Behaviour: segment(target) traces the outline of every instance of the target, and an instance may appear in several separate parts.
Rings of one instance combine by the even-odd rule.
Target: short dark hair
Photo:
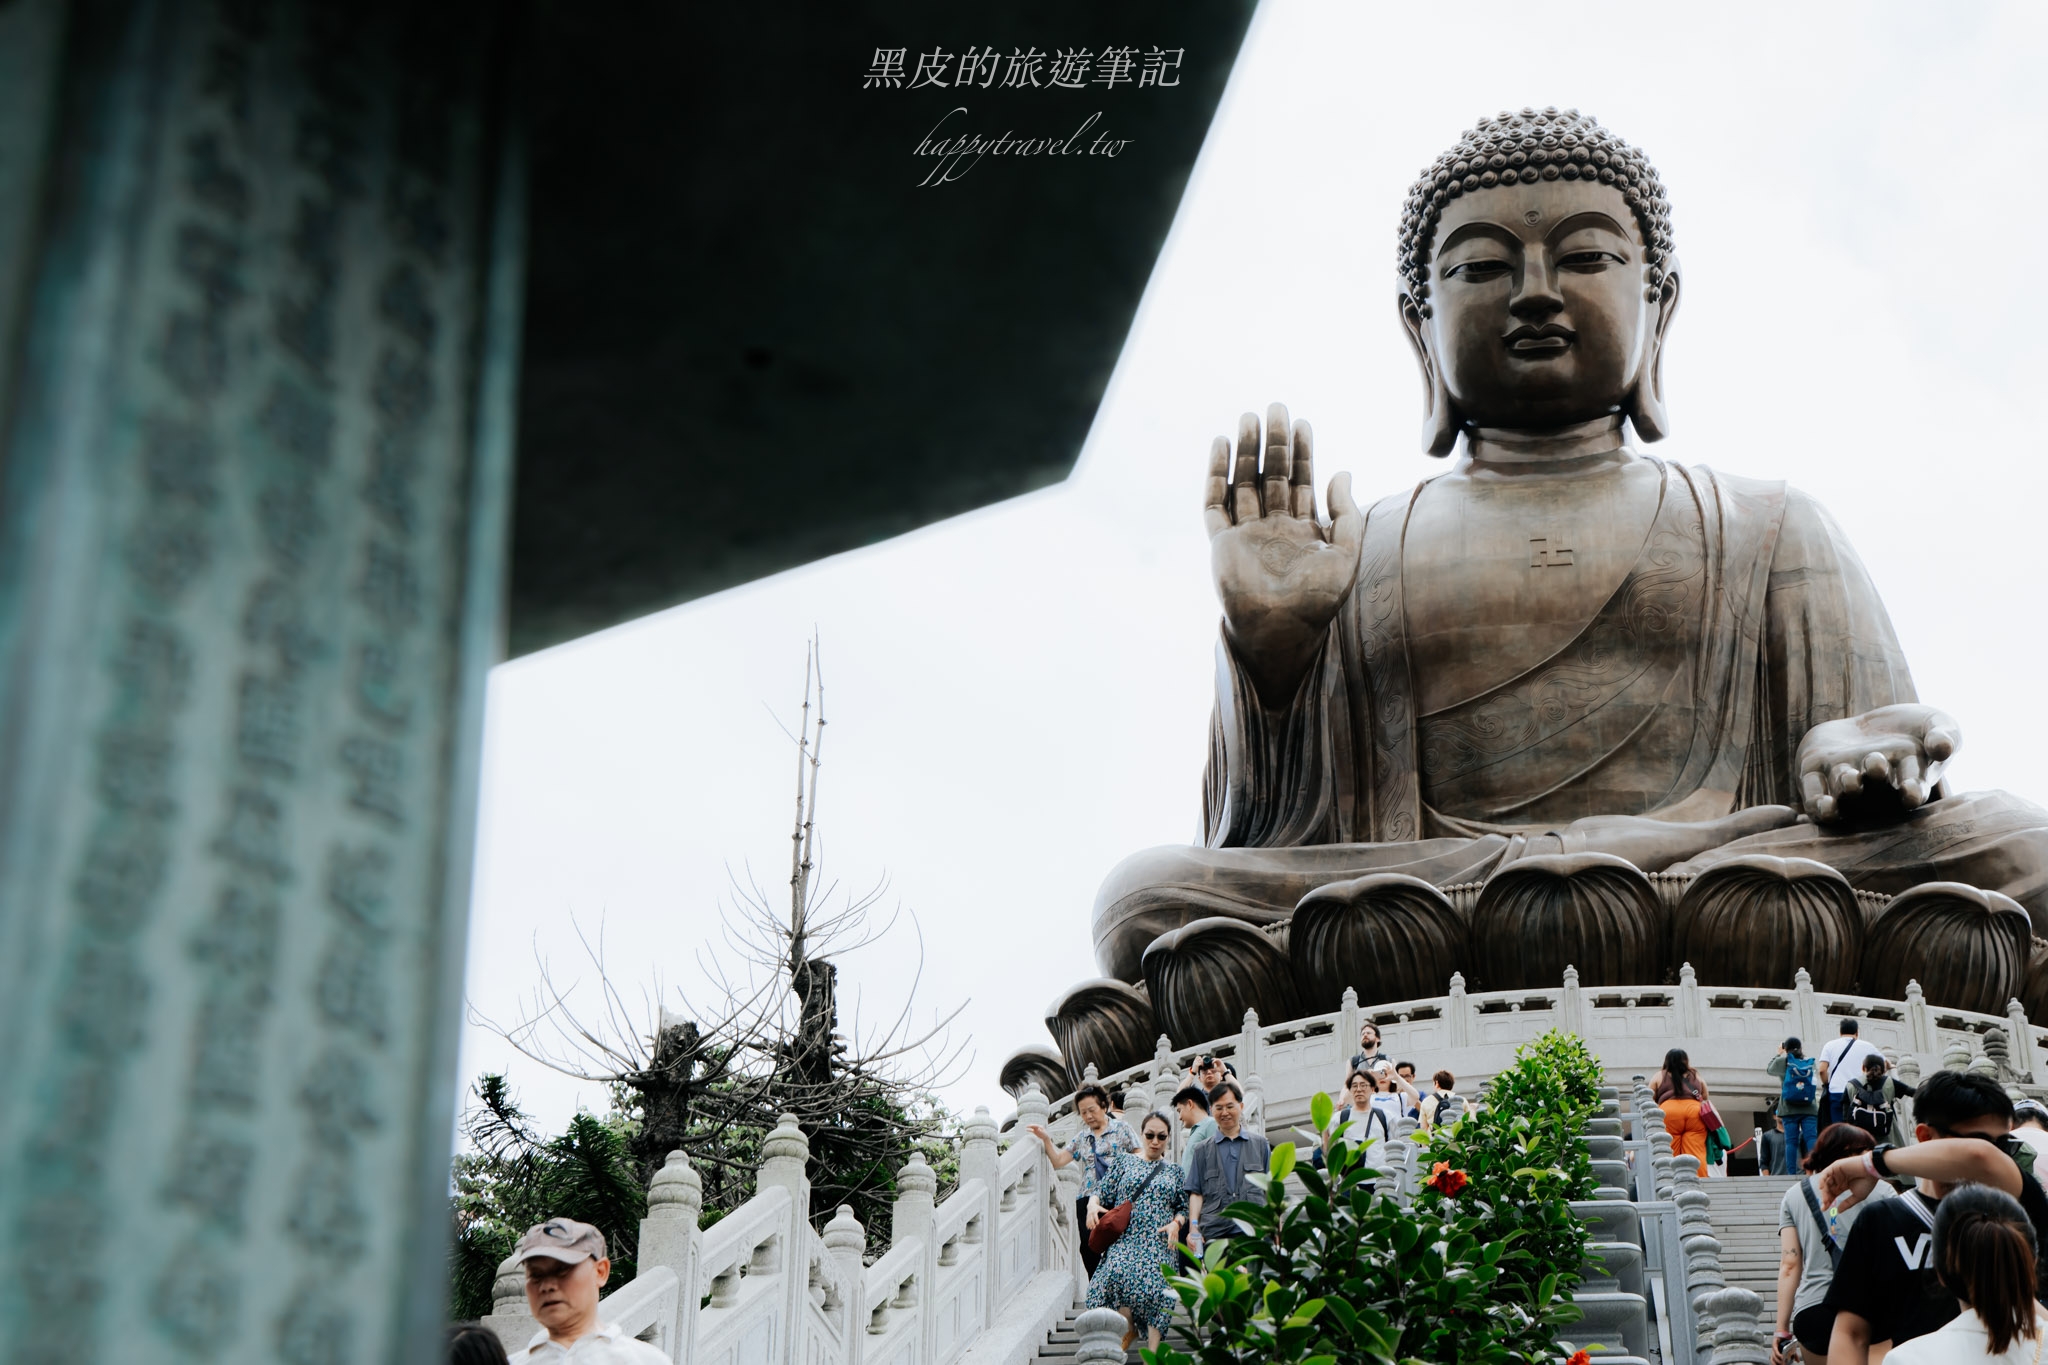
[[[1984,1117],[1998,1117],[2010,1122],[2013,1114],[2013,1103],[2003,1088],[1990,1078],[1972,1073],[1942,1070],[1927,1079],[1917,1088],[1914,1100],[1914,1118],[1941,1132],[1952,1131],[1957,1125]]]
[[[1212,1105],[1227,1093],[1233,1095],[1241,1106],[1244,1101],[1244,1094],[1242,1089],[1233,1078],[1227,1076],[1208,1092]]]
[[[1395,1064],[1395,1070],[1398,1072],[1404,1068],[1412,1073],[1416,1071],[1416,1065],[1410,1061],[1400,1061]]]
[[[1861,1068],[1867,1073],[1874,1068],[1881,1070],[1889,1070],[1889,1064],[1886,1058],[1880,1053],[1873,1052],[1865,1057]]]
[[[1455,1088],[1455,1076],[1447,1070],[1438,1070],[1432,1078],[1433,1084],[1440,1089],[1448,1091]]]
[[[1789,1037],[1781,1044],[1782,1048],[1791,1058],[1803,1058],[1803,1046],[1801,1040],[1797,1037]]]
[[[1354,1080],[1362,1078],[1366,1080],[1370,1086],[1376,1086],[1376,1076],[1374,1072],[1368,1069],[1360,1067],[1353,1067],[1348,1071],[1344,1084],[1344,1089],[1348,1090]]]
[[[1859,1034],[1860,1025],[1856,1017],[1848,1016],[1842,1018],[1839,1029],[1840,1034],[1847,1035]]]
[[[1839,1122],[1830,1125],[1820,1132],[1812,1149],[1803,1160],[1802,1169],[1810,1173],[1819,1172],[1837,1160],[1871,1150],[1876,1144],[1876,1140],[1870,1132],[1851,1123]]]
[[[1182,1087],[1173,1095],[1171,1103],[1176,1106],[1184,1102],[1193,1102],[1206,1114],[1210,1109],[1210,1102],[1208,1092],[1198,1084],[1191,1083]]]
[[[1154,1110],[1144,1115],[1138,1126],[1140,1135],[1144,1135],[1151,1122],[1156,1120],[1162,1123],[1166,1129],[1166,1135],[1170,1140],[1173,1130],[1173,1121],[1165,1114]]]
[[[1360,1036],[1362,1041],[1365,1030],[1371,1029],[1376,1039],[1383,1035],[1376,1022],[1370,1019],[1364,1019],[1360,1025]]]
[[[1094,1098],[1106,1114],[1111,1108],[1109,1092],[1099,1084],[1090,1082],[1079,1087],[1075,1093],[1074,1104],[1077,1112],[1081,1101]]]

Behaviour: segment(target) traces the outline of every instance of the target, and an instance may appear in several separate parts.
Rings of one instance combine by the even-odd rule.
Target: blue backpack
[[[1816,1097],[1815,1072],[1815,1063],[1812,1058],[1787,1058],[1781,1088],[1781,1100],[1786,1103],[1803,1104],[1813,1103]]]

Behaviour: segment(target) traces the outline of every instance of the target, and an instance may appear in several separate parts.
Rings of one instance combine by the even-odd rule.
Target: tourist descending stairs
[[[1714,1234],[1721,1244],[1720,1265],[1728,1285],[1749,1289],[1761,1298],[1767,1316],[1775,1313],[1780,1252],[1779,1209],[1786,1191],[1803,1177],[1774,1176],[1714,1178],[1703,1183],[1710,1200],[1710,1213]]]

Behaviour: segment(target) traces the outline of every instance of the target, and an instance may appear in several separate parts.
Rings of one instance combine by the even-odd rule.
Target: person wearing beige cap
[[[604,1235],[596,1227],[566,1218],[553,1218],[528,1230],[517,1244],[512,1258],[524,1268],[528,1309],[542,1328],[523,1350],[510,1357],[511,1365],[671,1365],[661,1350],[624,1335],[616,1324],[600,1322],[600,1290],[609,1277],[610,1267]]]

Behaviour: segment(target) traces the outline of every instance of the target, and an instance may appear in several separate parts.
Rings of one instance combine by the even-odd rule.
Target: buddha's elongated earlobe
[[[1427,336],[1427,325],[1414,299],[1404,292],[1397,299],[1398,311],[1420,366],[1425,392],[1426,408],[1422,434],[1422,445],[1425,452],[1436,457],[1447,457],[1455,447],[1463,424],[1443,382],[1441,371],[1430,352]]]
[[[1662,390],[1661,361],[1666,332],[1679,303],[1680,281],[1676,261],[1668,265],[1655,307],[1656,311],[1652,326],[1646,330],[1644,341],[1645,352],[1638,367],[1636,382],[1628,397],[1626,415],[1640,440],[1646,443],[1662,440],[1669,432],[1669,422]]]

